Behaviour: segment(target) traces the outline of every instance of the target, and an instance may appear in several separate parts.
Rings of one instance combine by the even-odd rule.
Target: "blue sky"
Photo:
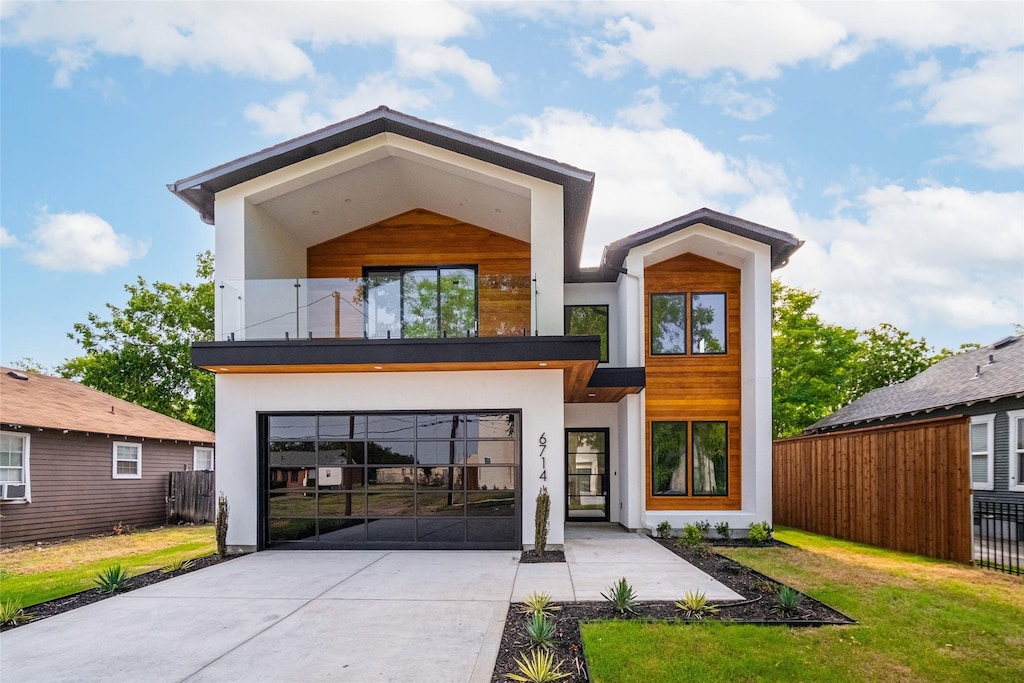
[[[792,232],[807,243],[777,275],[785,283],[821,292],[817,310],[827,321],[863,329],[888,321],[938,346],[993,342],[1024,321],[1024,3],[927,3],[274,3],[21,3],[4,1],[2,11],[0,85],[0,359],[6,365],[28,356],[51,368],[80,351],[65,334],[91,313],[125,301],[123,285],[138,278],[175,282],[193,279],[196,253],[213,247],[213,229],[165,189],[168,183],[382,104],[596,172],[597,179],[583,261],[595,263],[605,243],[705,206]]]

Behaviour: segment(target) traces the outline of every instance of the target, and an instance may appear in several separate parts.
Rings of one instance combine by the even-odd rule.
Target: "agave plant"
[[[682,611],[689,618],[699,620],[710,614],[716,613],[719,609],[714,605],[710,604],[706,596],[706,593],[702,591],[693,592],[687,591],[684,595],[683,599],[675,603],[676,607]]]
[[[784,616],[791,616],[797,610],[803,599],[803,595],[794,589],[783,584],[779,589],[777,595],[778,609]]]
[[[554,645],[555,641],[556,628],[554,623],[541,613],[534,613],[527,623],[525,630],[527,638],[532,645],[545,649],[549,649]]]
[[[170,573],[178,571],[191,569],[194,565],[194,559],[180,559],[160,569],[162,573]]]
[[[556,663],[552,654],[542,649],[533,649],[529,655],[521,655],[515,659],[517,667],[517,673],[511,673],[505,674],[508,679],[528,683],[547,683],[567,678],[570,674],[561,670],[562,660]]]
[[[531,592],[523,602],[522,612],[529,614],[542,614],[547,615],[562,608],[558,606],[554,605],[550,594],[545,592],[543,593]]]
[[[24,611],[20,600],[12,597],[11,599],[0,601],[0,624],[6,625],[9,624],[14,626],[20,623],[29,621],[33,615]]]
[[[105,570],[99,573],[94,582],[101,591],[105,593],[112,594],[124,586],[129,577],[127,571],[122,568],[120,564],[116,564],[109,567]]]
[[[639,603],[635,592],[633,588],[624,577],[617,582],[609,587],[608,593],[601,593],[602,597],[611,602],[614,608],[621,614],[625,614],[626,612],[635,613],[634,609]]]

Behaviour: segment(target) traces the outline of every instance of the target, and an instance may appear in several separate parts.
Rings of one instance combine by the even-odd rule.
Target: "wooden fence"
[[[167,524],[175,524],[189,522],[199,524],[212,523],[215,519],[216,494],[214,471],[169,471],[169,478],[167,500]]]
[[[972,559],[972,525],[970,465],[968,441],[969,417],[955,417],[832,433],[776,441],[773,446],[773,518],[775,523],[856,542],[969,564]]]

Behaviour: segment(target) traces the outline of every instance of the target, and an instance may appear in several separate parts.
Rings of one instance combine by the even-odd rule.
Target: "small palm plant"
[[[122,568],[120,564],[114,564],[98,574],[94,581],[101,592],[112,594],[124,586],[129,577],[127,571]]]
[[[551,648],[555,642],[556,629],[555,624],[551,621],[543,614],[539,613],[535,613],[527,622],[525,630],[527,638],[532,645],[546,650]]]
[[[180,559],[160,569],[162,573],[171,573],[173,572],[191,569],[194,565],[194,559]]]
[[[623,615],[627,612],[636,614],[634,609],[639,603],[637,596],[633,588],[624,577],[608,588],[608,593],[601,593],[602,597],[609,601],[618,612]]]
[[[702,591],[693,592],[687,591],[684,595],[683,599],[675,603],[676,607],[684,612],[685,616],[691,619],[700,620],[706,616],[717,612],[718,608],[714,605],[710,604],[706,596],[706,593]]]
[[[537,614],[548,615],[552,612],[561,609],[559,606],[554,605],[551,596],[547,592],[541,593],[533,592],[526,597],[523,603],[522,611],[527,614]]]
[[[517,667],[517,673],[504,674],[508,679],[528,683],[551,683],[568,677],[569,673],[560,670],[563,662],[555,662],[553,654],[539,648],[531,651],[530,655],[521,655],[515,659]]]
[[[23,622],[29,621],[34,616],[30,613],[27,613],[23,608],[20,599],[12,598],[6,600],[0,601],[0,625],[8,625],[15,626]]]

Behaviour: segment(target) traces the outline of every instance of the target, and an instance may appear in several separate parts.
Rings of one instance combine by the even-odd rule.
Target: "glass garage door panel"
[[[520,548],[519,414],[514,412],[474,413],[432,413],[284,415],[266,417],[266,441],[262,451],[267,483],[264,493],[265,545],[304,548]]]

